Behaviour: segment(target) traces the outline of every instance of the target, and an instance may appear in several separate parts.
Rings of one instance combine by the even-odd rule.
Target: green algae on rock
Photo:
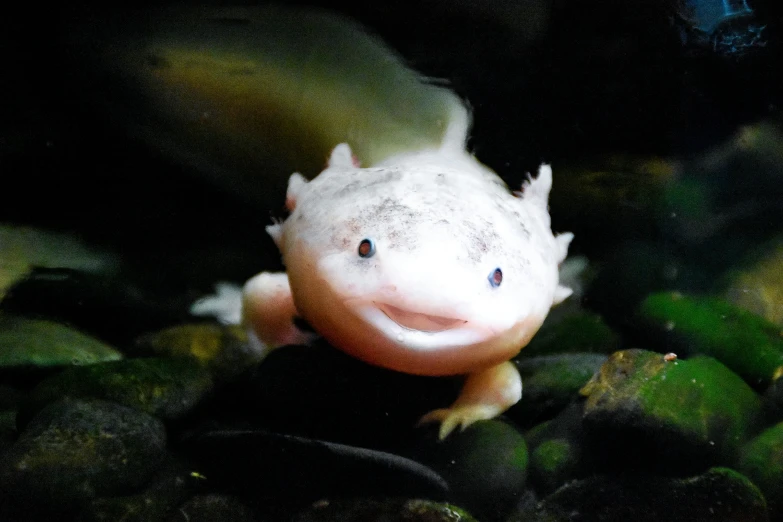
[[[46,405],[63,397],[101,399],[115,402],[150,414],[165,420],[178,419],[193,409],[213,387],[212,378],[207,370],[191,358],[181,357],[177,358],[141,358],[95,364],[83,367],[70,368],[41,382],[29,395],[22,406],[19,417],[20,424],[31,418]]]
[[[514,361],[522,378],[524,387],[524,395],[522,400],[508,410],[507,415],[521,424],[528,426],[554,415],[579,396],[578,392],[591,378],[606,360],[606,356],[601,354],[565,353],[565,354],[520,358]]]
[[[783,371],[783,338],[780,327],[756,315],[717,298],[685,296],[675,292],[664,292],[649,295],[641,305],[639,314],[642,322],[661,343],[666,351],[673,351],[681,355],[702,354],[716,358],[756,389],[763,389]]]
[[[580,449],[575,447],[572,441],[564,438],[544,440],[530,454],[532,480],[544,491],[552,491],[562,484],[566,482],[568,477],[574,474],[574,470],[578,465]]]
[[[4,314],[0,314],[0,368],[52,367],[57,366],[84,365],[122,359],[123,355],[112,347],[94,338],[62,324],[45,320],[32,319]]]
[[[173,326],[164,330],[145,335],[137,339],[136,346],[141,352],[150,352],[158,356],[175,357],[189,356],[195,359],[210,370],[217,380],[222,381],[230,380],[262,360],[261,354],[250,349],[246,330],[240,326],[230,325],[226,326],[209,323],[198,323]]]
[[[572,403],[553,419],[540,424],[524,434],[530,450],[529,474],[531,483],[539,493],[549,493],[571,480],[582,478],[594,469],[596,461],[600,459],[601,452],[596,448],[588,446],[582,422],[584,401]]]
[[[737,468],[756,484],[765,495],[771,512],[780,516],[783,505],[783,421],[767,429],[743,446]]]
[[[419,499],[406,500],[400,499],[357,499],[355,500],[327,501],[317,502],[311,507],[295,516],[292,522],[380,522],[395,521],[418,522],[476,522],[476,519],[463,509],[452,504],[442,503]]]
[[[15,502],[31,502],[42,503],[56,510],[80,506],[94,497],[124,494],[142,486],[158,468],[165,453],[166,435],[162,422],[143,412],[105,401],[62,400],[47,406],[31,421],[15,443],[0,459],[0,488],[8,492]]]
[[[508,512],[522,493],[527,480],[528,450],[524,437],[511,425],[501,420],[478,421],[461,432],[453,433],[443,441],[435,440],[434,434],[416,449],[419,459],[442,475],[449,485],[450,493],[449,498],[478,516],[496,518]]]
[[[510,518],[508,522],[569,522],[574,520],[656,522],[689,522],[707,520],[714,522],[768,522],[768,518],[765,500],[760,491],[745,477],[736,471],[726,468],[711,468],[703,474],[683,479],[643,475],[598,475],[572,482],[561,488],[533,508]]]
[[[707,465],[733,463],[741,444],[745,443],[755,428],[761,411],[761,399],[744,381],[715,359],[699,356],[686,360],[673,359],[657,353],[640,350],[626,350],[614,353],[581,392],[585,397],[584,424],[587,431],[598,438],[611,438],[614,442],[611,457],[626,465],[634,460],[654,468],[665,467],[671,471],[679,467],[685,470],[700,469]]]

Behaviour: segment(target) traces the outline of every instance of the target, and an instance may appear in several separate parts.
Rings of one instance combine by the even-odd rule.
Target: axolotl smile
[[[465,319],[435,315],[406,309],[386,303],[371,300],[369,303],[353,306],[354,313],[378,331],[384,333],[401,344],[420,349],[430,349],[441,345],[457,346],[461,344],[469,344],[486,339],[494,333],[486,328],[481,328]]]
[[[385,316],[406,330],[428,333],[437,333],[463,326],[468,322],[465,320],[431,315],[424,313],[417,313],[408,311],[389,304],[378,303],[373,301],[374,307],[381,311]],[[372,308],[365,311],[365,317],[370,322],[377,322],[379,318],[373,313]]]

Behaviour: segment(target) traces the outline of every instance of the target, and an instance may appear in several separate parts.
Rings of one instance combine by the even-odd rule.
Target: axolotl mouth
[[[436,333],[461,327],[467,324],[466,320],[459,319],[421,313],[412,312],[389,304],[373,302],[373,304],[389,318],[403,328],[410,330],[431,333]]]
[[[454,306],[438,305],[428,308],[421,306],[410,307],[398,302],[392,303],[375,299],[344,300],[344,314],[333,330],[325,329],[327,339],[348,353],[369,363],[394,370],[421,375],[454,375],[467,373],[497,364],[513,357],[540,325],[540,319],[524,320],[507,328],[486,323],[480,315],[473,318],[470,308],[459,304]]]
[[[409,349],[427,351],[437,351],[451,347],[466,346],[487,340],[495,334],[491,328],[483,327],[463,318],[437,315],[421,310],[410,310],[384,302],[372,300],[351,307],[356,315],[382,335],[397,345]]]

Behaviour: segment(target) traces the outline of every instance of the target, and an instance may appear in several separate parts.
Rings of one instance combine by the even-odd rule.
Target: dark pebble
[[[102,401],[62,400],[49,405],[32,420],[16,442],[0,459],[0,489],[5,489],[16,502],[32,502],[58,508],[79,506],[95,497],[128,493],[142,486],[158,467],[165,452],[166,434],[161,422],[145,413],[113,403]]]

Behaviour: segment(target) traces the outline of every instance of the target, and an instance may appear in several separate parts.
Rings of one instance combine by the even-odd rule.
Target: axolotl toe
[[[527,344],[542,324],[551,306],[565,299],[572,292],[559,284],[558,265],[564,260],[572,234],[552,234],[547,202],[553,176],[549,165],[542,165],[537,176],[524,184],[521,192],[511,193],[502,180],[463,149],[435,149],[393,157],[368,169],[356,166],[348,145],[342,143],[333,150],[327,168],[310,182],[297,173],[290,177],[286,203],[291,213],[285,221],[266,228],[282,252],[286,273],[261,273],[245,284],[243,318],[262,342],[271,347],[311,340],[312,336],[293,327],[292,316],[300,316],[335,347],[367,363],[402,372],[427,376],[466,375],[466,382],[454,405],[424,415],[422,422],[441,421],[440,437],[446,437],[454,428],[499,415],[522,398],[522,381],[511,359]]]

